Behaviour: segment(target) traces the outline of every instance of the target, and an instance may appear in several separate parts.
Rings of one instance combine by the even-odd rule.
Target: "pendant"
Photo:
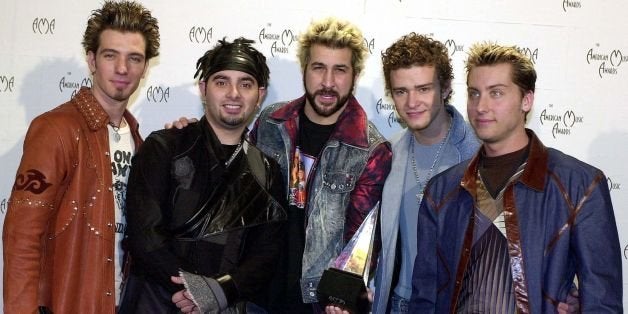
[[[113,138],[116,143],[118,143],[120,141],[121,137],[121,135],[119,133],[115,132],[113,134]]]
[[[419,204],[421,203],[424,193],[422,192],[418,192],[420,193],[416,194],[416,197]]]

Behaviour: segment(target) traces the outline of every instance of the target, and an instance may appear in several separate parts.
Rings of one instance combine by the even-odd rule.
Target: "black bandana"
[[[235,70],[247,73],[254,77],[260,87],[266,87],[268,83],[269,70],[266,64],[266,57],[250,45],[253,41],[242,38],[238,38],[233,43],[229,43],[224,40],[220,40],[218,45],[214,48],[205,53],[205,55],[198,60],[197,67],[196,78],[200,74],[202,80],[206,80],[214,73],[225,70]]]

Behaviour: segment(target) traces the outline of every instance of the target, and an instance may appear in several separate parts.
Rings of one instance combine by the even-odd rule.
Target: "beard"
[[[343,108],[346,103],[351,95],[354,89],[354,83],[353,81],[350,88],[350,92],[344,95],[340,95],[339,93],[332,89],[321,89],[311,92],[310,92],[305,85],[306,97],[312,108],[319,116],[323,117],[327,117],[331,116],[336,113]],[[331,105],[326,105],[318,104],[315,100],[317,95],[333,95],[337,99],[335,103]]]
[[[219,119],[225,127],[230,127],[237,128],[241,126],[245,123],[247,122],[244,115],[232,116],[234,115],[226,115],[220,114]]]
[[[222,121],[227,125],[236,127],[241,125],[244,121],[245,120],[241,117],[234,117],[232,118],[223,118]]]

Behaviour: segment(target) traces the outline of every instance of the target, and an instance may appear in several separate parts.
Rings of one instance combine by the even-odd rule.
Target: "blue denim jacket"
[[[317,163],[313,165],[312,176],[308,188],[306,207],[307,221],[301,280],[303,302],[308,303],[317,302],[316,288],[324,270],[328,268],[357,229],[370,210],[380,199],[384,181],[390,170],[392,155],[389,144],[368,119],[365,112],[355,98],[351,96],[345,108],[341,114],[329,139],[322,150]],[[289,161],[293,160],[298,126],[298,116],[305,103],[305,97],[290,102],[273,104],[263,110],[250,134],[251,140],[261,150],[278,161],[286,182],[289,182]]]
[[[503,193],[504,213],[516,304],[520,313],[556,313],[558,303],[566,298],[572,286],[574,276],[578,275],[580,308],[582,313],[622,313],[622,259],[615,219],[606,177],[602,171],[557,150],[545,147],[531,130],[527,130],[531,143],[527,163],[521,176],[507,185]],[[410,305],[410,313],[443,313],[454,312],[459,298],[464,274],[469,262],[473,233],[473,214],[476,208],[477,174],[479,159],[477,155],[472,160],[455,166],[433,178],[428,184],[419,213],[418,250],[423,253],[417,255],[413,275],[413,289]]]

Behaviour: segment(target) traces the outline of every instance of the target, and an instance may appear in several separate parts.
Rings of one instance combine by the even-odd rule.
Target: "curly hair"
[[[389,93],[391,89],[390,75],[391,71],[403,68],[409,68],[413,66],[434,66],[441,90],[447,88],[451,87],[451,83],[454,77],[448,50],[444,44],[429,37],[412,32],[399,39],[395,42],[381,54],[386,89]],[[451,93],[443,100],[448,104],[451,97]]]
[[[252,46],[255,41],[241,37],[230,43],[224,38],[218,41],[218,44],[213,48],[207,51],[197,62],[194,77],[202,81],[206,82],[212,74],[226,69],[242,71],[251,74],[257,81],[259,87],[267,87],[270,73],[269,69],[266,63],[266,57]]]
[[[516,46],[504,46],[489,42],[475,43],[470,49],[468,58],[466,62],[467,82],[468,84],[468,75],[473,68],[480,66],[486,66],[506,63],[512,65],[512,80],[519,88],[523,94],[529,91],[534,92],[537,75],[531,60],[519,51]]]
[[[355,75],[359,75],[363,69],[366,56],[368,51],[366,45],[362,32],[352,23],[332,17],[329,17],[321,20],[312,22],[306,33],[300,36],[298,50],[297,54],[299,59],[302,71],[304,71],[307,64],[310,60],[310,49],[313,45],[318,44],[332,48],[349,48],[352,52],[352,66]]]
[[[108,29],[126,32],[138,32],[142,34],[146,44],[145,54],[147,59],[151,59],[159,54],[160,40],[159,29],[157,19],[151,16],[151,12],[139,3],[132,1],[105,1],[101,9],[93,10],[88,22],[83,38],[82,43],[86,53],[90,51],[96,53],[100,43],[100,35],[103,31]]]

